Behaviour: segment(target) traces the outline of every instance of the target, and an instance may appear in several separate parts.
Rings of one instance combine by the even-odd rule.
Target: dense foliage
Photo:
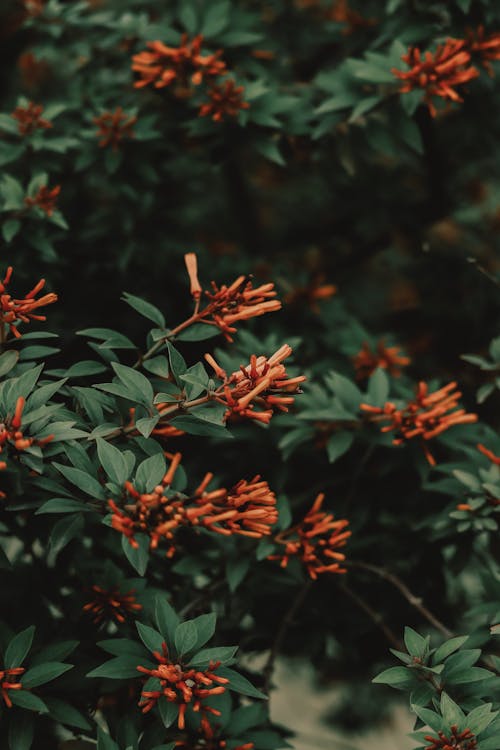
[[[0,747],[9,750],[52,747],[79,736],[103,750],[269,750],[293,745],[293,736],[270,719],[275,661],[282,653],[308,659],[323,683],[344,682],[344,699],[329,718],[336,727],[358,728],[377,720],[396,693],[372,681],[405,691],[415,718],[415,749],[500,750],[500,582],[498,532],[500,502],[498,241],[500,9],[493,0],[434,1],[254,0],[6,0],[1,9],[3,95],[0,118],[0,230],[3,238],[0,295]]]

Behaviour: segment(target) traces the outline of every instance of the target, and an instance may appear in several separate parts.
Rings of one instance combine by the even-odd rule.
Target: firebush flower
[[[93,585],[91,591],[91,600],[83,606],[83,610],[90,613],[94,616],[93,620],[94,624],[100,624],[107,621],[115,620],[120,623],[124,623],[128,615],[132,615],[137,611],[142,609],[142,605],[136,602],[134,589],[122,594],[116,586],[110,589],[105,589],[97,585]]]
[[[477,740],[471,730],[467,728],[460,733],[456,725],[455,725],[450,728],[450,735],[445,735],[443,731],[438,731],[438,736],[432,735],[425,736],[425,741],[432,743],[426,747],[425,750],[475,750],[478,746]]]
[[[225,692],[225,685],[229,683],[228,679],[217,675],[216,671],[221,662],[210,662],[208,669],[200,670],[183,666],[178,660],[171,660],[168,655],[167,644],[163,643],[161,653],[157,651],[152,653],[158,663],[157,667],[152,669],[141,666],[136,666],[138,671],[152,678],[156,678],[160,684],[159,690],[142,690],[141,699],[139,705],[144,713],[150,712],[162,696],[169,702],[175,703],[179,706],[178,723],[179,730],[185,727],[185,712],[189,704],[195,712],[201,712],[202,715],[209,713],[220,717],[220,711],[201,703],[206,699]]]
[[[114,151],[118,150],[120,142],[125,138],[134,138],[133,126],[137,121],[137,117],[128,115],[123,111],[122,107],[117,107],[114,112],[107,111],[98,116],[93,118],[94,124],[98,126],[97,136],[101,138],[98,145],[103,148],[111,145]]]
[[[36,207],[42,210],[48,217],[52,216],[56,207],[57,201],[61,188],[60,184],[55,186],[56,187],[51,188],[47,186],[41,186],[34,197],[26,196],[24,200],[25,204],[29,207]]]
[[[400,347],[386,347],[383,340],[377,343],[376,352],[372,351],[368,343],[364,342],[360,351],[354,356],[353,362],[356,372],[356,378],[360,380],[367,378],[378,368],[386,369],[391,376],[398,377],[401,375],[401,368],[409,365],[411,361],[408,357],[401,355],[401,351]]]
[[[236,86],[234,79],[229,79],[220,85],[214,84],[209,88],[207,93],[210,101],[202,105],[199,110],[199,117],[210,116],[214,122],[221,122],[226,117],[235,118],[241,110],[249,108],[249,103],[243,100],[243,96],[244,86]]]
[[[323,300],[329,299],[337,293],[337,288],[335,284],[324,283],[324,277],[321,275],[313,279],[309,284],[302,286],[298,286],[287,292],[284,298],[287,304],[295,304],[306,303],[312,311],[319,314],[320,310],[319,302]]]
[[[42,439],[28,438],[24,437],[22,430],[22,416],[25,404],[25,400],[22,396],[17,399],[15,410],[12,416],[7,415],[4,419],[0,415],[0,454],[2,454],[5,448],[9,446],[18,452],[25,450],[33,445],[42,446],[53,440],[53,436],[48,436]],[[6,462],[2,460],[0,463],[0,470],[5,470],[7,466]],[[0,498],[4,498],[6,493],[0,492]]]
[[[477,449],[491,461],[495,465],[500,466],[500,456],[496,456],[492,451],[482,444],[478,444]]]
[[[410,47],[407,53],[401,59],[409,66],[410,70],[404,71],[392,69],[393,74],[404,82],[399,89],[400,93],[407,93],[416,89],[422,89],[425,93],[424,99],[433,117],[438,113],[432,99],[436,97],[457,102],[463,101],[455,88],[479,76],[479,70],[471,64],[471,55],[467,48],[466,41],[460,39],[448,38],[444,44],[438,45],[434,53],[427,51],[423,53],[418,47]]]
[[[9,691],[14,690],[22,690],[23,687],[21,683],[17,681],[18,676],[25,672],[25,668],[20,667],[5,669],[0,669],[0,694],[7,708],[12,708],[12,702],[9,696]]]
[[[182,527],[200,527],[222,535],[240,535],[258,539],[271,534],[271,528],[278,520],[275,495],[270,489],[268,484],[257,475],[251,481],[241,480],[231,489],[221,488],[208,491],[207,487],[213,479],[213,473],[207,473],[199,486],[190,497],[169,491],[182,458],[181,453],[167,454],[171,459],[171,464],[161,483],[149,493],[139,493],[129,481],[125,483],[126,498],[133,500],[120,508],[114,500],[108,500],[108,506],[112,512],[111,523],[113,528],[123,534],[134,548],[138,548],[137,533],[144,533],[150,538],[150,549],[156,549],[162,541],[168,544],[166,556],[170,558],[176,553],[175,532]]]
[[[300,385],[307,379],[303,375],[291,378],[287,374],[283,361],[291,355],[292,350],[289,345],[285,344],[270,357],[252,355],[248,366],[240,366],[239,370],[228,376],[209,353],[205,355],[205,359],[213,368],[217,377],[224,379],[222,390],[217,391],[215,399],[227,407],[226,418],[248,418],[268,424],[276,410],[286,412],[294,401],[294,396],[300,392]]]
[[[18,123],[18,133],[23,136],[32,135],[36,130],[53,128],[52,122],[42,116],[44,109],[42,105],[30,101],[26,106],[17,106],[14,110],[11,115]]]
[[[147,42],[147,49],[133,56],[132,61],[132,70],[139,74],[140,78],[133,84],[137,89],[150,85],[159,88],[169,86],[174,81],[184,87],[190,84],[197,85],[225,72],[226,64],[221,58],[223,51],[219,50],[214,53],[206,55],[201,54],[203,39],[202,35],[195,36],[191,41],[185,33],[178,47],[168,47],[160,41],[153,41]]]
[[[347,571],[339,565],[346,557],[337,550],[343,547],[351,535],[351,531],[344,531],[350,522],[346,520],[334,520],[334,516],[321,510],[325,495],[321,493],[317,497],[312,507],[301,522],[295,526],[278,534],[273,541],[284,546],[284,551],[280,554],[270,555],[268,559],[280,561],[281,567],[286,568],[291,558],[298,558],[304,565],[310,577],[315,581],[321,573],[343,573]]]
[[[472,413],[468,414],[464,409],[457,409],[458,403],[462,394],[457,389],[457,382],[452,382],[433,393],[429,393],[427,383],[419,382],[415,399],[411,401],[402,409],[398,409],[394,403],[388,402],[382,407],[376,407],[366,404],[361,404],[360,408],[368,415],[371,421],[378,422],[386,421],[390,423],[381,428],[382,432],[396,431],[398,436],[393,439],[393,445],[400,445],[414,438],[419,437],[424,441],[432,439],[456,424],[474,423],[478,419],[477,415]],[[432,466],[436,463],[425,442],[422,442],[423,448],[428,461]]]
[[[486,34],[484,26],[480,26],[475,30],[469,30],[467,36],[467,44],[468,48],[473,55],[477,56],[490,75],[493,75],[493,68],[490,61],[500,60],[500,33]]]
[[[197,310],[191,322],[195,321],[217,326],[228,341],[232,341],[231,335],[237,330],[234,326],[235,322],[248,319],[281,309],[281,302],[275,298],[277,294],[272,283],[267,283],[254,288],[251,279],[246,276],[240,276],[229,286],[224,285],[218,286],[212,280],[211,291],[205,291],[204,295],[208,301],[206,305],[200,309],[199,301],[202,295],[202,288],[198,279],[196,254],[189,253],[184,256],[189,277],[191,293],[197,304]]]
[[[30,292],[27,293],[24,298],[20,299],[13,298],[7,291],[13,272],[13,268],[9,266],[4,278],[0,283],[0,325],[7,325],[12,333],[16,338],[22,337],[16,325],[20,322],[28,323],[32,320],[46,320],[46,316],[33,312],[41,307],[51,304],[57,301],[57,295],[53,293],[49,293],[37,299],[36,296],[43,288],[45,284],[45,279],[41,279]]]

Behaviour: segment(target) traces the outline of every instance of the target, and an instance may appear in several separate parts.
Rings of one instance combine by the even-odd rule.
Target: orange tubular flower
[[[93,117],[94,124],[98,126],[97,136],[101,138],[98,145],[103,148],[111,145],[114,151],[118,150],[120,142],[125,138],[133,138],[134,134],[132,127],[137,121],[137,117],[127,115],[120,106],[114,112],[108,111],[103,113],[97,117]]]
[[[45,212],[48,217],[52,216],[56,207],[57,199],[61,189],[61,185],[57,185],[52,188],[45,186],[40,187],[37,193],[34,197],[25,197],[24,202],[29,207],[36,207]]]
[[[24,5],[24,9],[28,17],[36,17],[40,15],[44,11],[45,5],[45,0],[24,0],[23,5]]]
[[[208,301],[205,307],[197,311],[189,323],[196,322],[217,326],[228,341],[233,341],[231,335],[237,331],[233,324],[238,321],[248,319],[281,309],[281,302],[275,298],[277,294],[272,283],[263,284],[257,288],[253,288],[251,280],[248,276],[240,276],[229,286],[223,285],[219,287],[212,281],[212,290],[203,292]],[[190,281],[191,293],[198,303],[201,294],[201,287],[198,280],[196,254],[190,253],[184,255]]]
[[[9,696],[9,690],[22,690],[23,688],[22,684],[16,681],[17,677],[25,672],[25,669],[21,667],[5,669],[0,669],[0,694],[7,708],[12,708],[12,702]]]
[[[468,728],[459,733],[458,726],[454,725],[450,728],[451,734],[447,736],[442,731],[438,731],[438,737],[431,735],[423,737],[427,741],[432,743],[425,748],[425,750],[453,750],[454,747],[458,750],[474,750],[479,746],[473,733]]]
[[[217,376],[222,378],[224,382],[221,387],[216,393],[215,400],[227,406],[226,419],[232,417],[253,419],[268,424],[276,410],[286,412],[294,401],[294,396],[300,392],[300,385],[306,380],[305,376],[289,378],[285,366],[281,363],[293,353],[291,347],[285,344],[270,357],[252,355],[249,363],[246,367],[242,366],[228,377],[216,362],[211,355],[205,355],[205,359],[214,369]]]
[[[500,33],[495,33],[487,35],[483,26],[479,26],[476,30],[468,30],[467,39],[467,46],[471,53],[478,56],[481,62],[491,76],[494,72],[490,61],[500,60]]]
[[[285,297],[286,304],[296,304],[304,302],[309,305],[312,311],[319,314],[320,310],[319,301],[329,299],[337,293],[337,287],[333,284],[325,284],[323,275],[320,275],[306,286],[298,286],[287,293]]]
[[[94,616],[93,620],[94,624],[101,624],[102,622],[115,620],[120,623],[125,622],[127,615],[133,614],[137,611],[142,609],[142,605],[136,602],[133,589],[126,593],[121,593],[117,587],[108,590],[96,585],[92,585],[92,600],[84,605],[83,611],[92,613]]]
[[[401,368],[410,364],[411,360],[407,357],[400,354],[400,347],[385,347],[384,340],[378,342],[376,352],[372,352],[368,343],[364,342],[361,349],[353,359],[354,366],[356,371],[356,378],[359,380],[367,378],[378,368],[386,369],[392,377],[399,377],[401,374]]]
[[[153,41],[147,42],[147,49],[133,56],[132,61],[132,70],[138,73],[140,77],[134,84],[137,89],[150,85],[159,88],[168,86],[175,81],[184,87],[189,84],[198,85],[203,81],[225,73],[226,65],[221,59],[222,49],[210,55],[201,55],[201,49],[204,38],[200,35],[196,36],[190,41],[185,33],[181,39],[179,47],[168,47],[160,41]]]
[[[44,110],[42,105],[36,104],[30,101],[26,107],[21,106],[17,106],[11,115],[18,123],[18,131],[21,136],[32,135],[36,130],[43,129],[48,129],[53,127],[53,123],[41,116]]]
[[[33,445],[42,446],[53,440],[53,436],[49,436],[43,439],[25,438],[21,429],[22,424],[22,415],[25,404],[25,400],[22,396],[17,399],[14,415],[8,416],[4,419],[0,418],[0,455],[7,446],[9,446],[19,452],[28,449]],[[6,469],[6,462],[0,461],[0,469]],[[5,497],[4,493],[0,493],[0,497]]]
[[[381,428],[381,432],[397,431],[397,436],[393,441],[393,445],[400,445],[416,437],[420,437],[423,441],[432,439],[456,424],[475,423],[478,418],[476,414],[467,414],[464,409],[457,409],[458,402],[462,394],[456,390],[457,383],[453,382],[433,393],[429,394],[427,383],[419,382],[415,399],[402,409],[398,409],[393,403],[387,402],[384,407],[376,407],[366,404],[361,404],[359,408],[368,415],[370,420],[376,422],[385,421],[390,423]],[[435,460],[424,442],[423,448],[428,461],[431,465],[435,465]]]
[[[234,79],[227,79],[224,84],[218,85],[212,85],[208,90],[209,102],[202,105],[199,110],[199,117],[210,116],[214,122],[222,122],[226,116],[234,119],[242,109],[249,109],[249,103],[243,100],[243,96],[244,86],[236,86]]]
[[[179,706],[178,725],[179,729],[185,729],[185,712],[189,704],[195,712],[200,711],[204,716],[207,712],[220,717],[220,711],[204,705],[202,701],[214,695],[224,693],[229,680],[216,674],[216,670],[220,666],[220,662],[211,662],[206,670],[199,670],[184,667],[177,659],[173,660],[169,659],[167,645],[163,643],[161,653],[157,651],[152,653],[158,663],[158,667],[151,669],[138,665],[137,670],[143,674],[157,679],[160,683],[159,690],[147,691],[143,689],[139,705],[144,713],[148,713],[162,696],[169,702],[175,703]]]
[[[467,49],[465,40],[448,38],[444,44],[438,45],[434,53],[427,51],[423,54],[417,47],[410,47],[407,54],[402,56],[402,60],[409,66],[410,70],[406,71],[392,69],[393,74],[403,82],[399,93],[407,93],[416,89],[422,89],[425,93],[424,100],[429,108],[432,116],[436,116],[437,111],[432,101],[433,97],[459,102],[463,101],[455,88],[477,77],[480,71],[471,64],[471,55]]]
[[[481,444],[477,444],[477,449],[491,461],[494,465],[500,466],[500,456],[496,456],[493,452]]]
[[[162,540],[168,543],[166,556],[170,558],[175,554],[175,534],[180,527],[200,527],[224,535],[238,535],[256,538],[270,535],[272,526],[278,521],[276,498],[266,482],[257,475],[249,482],[242,480],[229,490],[222,488],[215,490],[205,491],[214,476],[209,472],[191,497],[181,496],[168,490],[173,481],[182,457],[180,453],[170,454],[171,464],[161,483],[149,493],[140,494],[129,481],[124,484],[128,499],[134,501],[121,508],[112,500],[107,501],[112,513],[111,524],[113,528],[123,534],[134,548],[138,547],[136,535],[143,532],[150,538],[150,549],[156,549]]]
[[[275,542],[285,546],[283,554],[270,555],[268,559],[280,561],[280,566],[286,568],[291,557],[298,557],[305,566],[310,577],[314,580],[322,573],[343,573],[347,571],[339,565],[345,559],[345,555],[336,550],[344,546],[351,535],[351,531],[343,531],[350,523],[346,520],[334,521],[334,516],[321,510],[325,495],[321,493],[317,497],[311,509],[299,524],[285,531],[281,532],[275,537]]]
[[[5,277],[0,283],[0,325],[8,325],[11,332],[16,338],[22,337],[15,325],[17,321],[27,323],[31,320],[46,320],[46,316],[35,314],[33,311],[39,308],[53,303],[57,301],[57,295],[53,293],[47,294],[36,300],[36,296],[45,285],[45,280],[41,279],[29,293],[22,299],[14,299],[7,291],[13,271],[13,267],[8,267]]]

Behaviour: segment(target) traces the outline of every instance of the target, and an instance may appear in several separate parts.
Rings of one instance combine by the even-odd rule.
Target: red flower
[[[432,743],[425,748],[425,750],[474,750],[479,746],[473,733],[468,728],[461,732],[458,731],[458,727],[455,725],[450,728],[451,734],[446,736],[442,731],[438,731],[438,737],[433,735],[425,736],[425,740]]]
[[[231,489],[221,488],[216,490],[206,491],[213,477],[211,473],[207,474],[200,485],[191,496],[173,494],[169,489],[182,458],[180,453],[170,454],[171,464],[161,483],[149,493],[139,493],[129,481],[125,483],[127,498],[133,501],[120,508],[115,501],[109,499],[108,504],[112,511],[111,526],[126,536],[132,547],[138,548],[137,533],[145,533],[150,538],[150,549],[156,549],[162,540],[169,545],[165,556],[172,557],[175,553],[175,534],[180,527],[201,527],[223,535],[239,535],[256,538],[271,534],[271,526],[277,522],[276,498],[266,482],[257,475],[249,482],[242,480]]]
[[[386,347],[383,340],[378,342],[376,352],[372,352],[368,343],[364,342],[361,349],[353,359],[354,366],[356,371],[356,378],[361,380],[367,378],[378,368],[387,369],[391,376],[398,377],[401,375],[401,368],[407,366],[411,361],[409,358],[400,354],[401,349],[398,347]]]
[[[45,284],[45,279],[41,279],[29,293],[22,299],[14,299],[7,291],[7,287],[10,281],[13,271],[13,267],[8,267],[6,274],[2,282],[0,282],[0,325],[8,325],[11,332],[16,338],[22,337],[15,324],[19,322],[29,323],[30,320],[46,320],[46,316],[35,314],[33,311],[41,307],[53,303],[57,301],[57,295],[53,293],[47,294],[37,299],[36,296]]]
[[[25,669],[21,667],[5,669],[0,669],[0,694],[8,709],[12,707],[12,702],[9,696],[9,690],[22,690],[23,686],[20,682],[15,681],[15,678],[25,672]],[[11,679],[14,678],[14,681]]]
[[[43,11],[45,7],[45,0],[23,0],[24,9],[28,17],[36,17],[40,15]]]
[[[419,436],[423,441],[430,440],[456,424],[473,423],[477,421],[477,414],[467,414],[464,409],[455,409],[462,394],[456,390],[457,384],[453,382],[433,393],[428,393],[427,383],[419,382],[415,399],[407,404],[403,409],[398,409],[393,402],[387,402],[384,407],[376,407],[366,404],[360,404],[361,410],[370,415],[370,420],[376,422],[385,421],[390,423],[381,428],[381,432],[397,431],[397,437],[392,441],[395,446]],[[423,447],[426,457],[431,465],[435,465],[435,460],[424,441]]]
[[[226,63],[220,59],[223,50],[207,55],[202,55],[201,50],[203,38],[200,34],[190,41],[185,33],[181,39],[179,47],[168,47],[160,41],[153,41],[147,42],[148,49],[133,56],[132,70],[140,74],[140,79],[133,84],[137,88],[152,85],[156,88],[166,87],[175,81],[184,87],[190,83],[198,85],[203,81],[224,73],[226,69]]]
[[[476,30],[468,30],[467,39],[467,46],[471,53],[477,55],[485,68],[486,68],[490,75],[493,75],[493,68],[489,62],[495,60],[500,60],[500,33],[495,33],[487,35],[483,26],[479,26]]]
[[[39,208],[43,211],[50,217],[56,208],[57,199],[61,189],[60,184],[52,188],[45,186],[40,187],[37,193],[34,197],[25,197],[24,202],[29,207],[35,207]]]
[[[209,667],[203,671],[183,666],[177,659],[173,660],[169,659],[167,645],[163,643],[161,653],[157,651],[152,653],[159,666],[153,669],[140,666],[136,668],[141,673],[157,679],[160,683],[159,690],[147,691],[143,689],[139,705],[144,713],[148,713],[162,696],[169,702],[175,703],[179,706],[178,725],[179,729],[183,729],[185,725],[185,712],[189,704],[196,713],[201,710],[202,714],[210,713],[220,717],[220,711],[204,705],[202,702],[206,699],[225,692],[229,680],[216,674],[216,670],[220,666],[220,662],[210,662]]]
[[[26,401],[23,397],[19,397],[16,403],[16,407],[13,415],[7,415],[3,420],[0,416],[0,455],[7,446],[11,446],[16,451],[23,451],[29,448],[33,445],[42,446],[53,440],[53,436],[49,436],[43,439],[25,438],[21,429],[22,425],[22,415]],[[6,469],[6,461],[0,461],[0,470]],[[5,497],[5,493],[0,493],[0,497]]]
[[[281,532],[275,537],[275,542],[285,546],[284,553],[269,556],[268,559],[280,561],[281,567],[286,567],[291,557],[297,557],[302,561],[312,579],[317,579],[318,575],[324,573],[346,573],[345,569],[340,567],[340,563],[345,559],[345,555],[336,550],[346,545],[347,540],[351,535],[351,531],[343,531],[350,523],[346,520],[335,521],[333,514],[326,513],[321,510],[325,494],[319,494],[310,510],[299,524],[285,531]]]
[[[137,117],[127,115],[120,106],[113,112],[107,111],[98,116],[93,118],[93,122],[98,126],[97,136],[101,138],[99,142],[99,147],[106,147],[111,145],[114,152],[118,150],[120,141],[126,138],[133,138],[134,134],[132,127],[137,121]]]
[[[437,111],[432,101],[434,97],[459,102],[463,101],[455,88],[477,77],[480,73],[471,63],[471,55],[467,49],[465,40],[448,38],[444,44],[438,45],[434,53],[427,51],[422,55],[421,50],[415,47],[410,47],[407,54],[402,56],[402,60],[409,66],[410,70],[406,71],[392,69],[393,74],[404,82],[400,89],[400,93],[407,93],[416,89],[422,89],[425,93],[424,99],[432,115],[436,115]]]
[[[236,117],[241,110],[249,108],[249,103],[244,101],[242,95],[244,90],[244,86],[236,86],[235,81],[231,79],[227,79],[224,84],[218,85],[212,85],[208,90],[209,102],[202,105],[199,110],[199,117],[210,116],[214,122],[222,122],[226,116],[232,118]]]
[[[134,595],[135,591],[131,590],[126,593],[121,593],[117,586],[110,589],[104,589],[98,585],[92,585],[92,600],[84,605],[83,610],[94,615],[93,624],[99,624],[105,621],[115,620],[120,623],[125,622],[127,615],[132,614],[137,611],[142,609],[142,605],[136,602]]]
[[[496,456],[493,452],[481,444],[477,444],[477,449],[491,461],[494,465],[500,466],[500,456]]]
[[[233,324],[238,321],[248,319],[281,309],[281,302],[275,298],[277,294],[272,283],[267,283],[253,289],[251,278],[244,276],[240,276],[229,286],[223,285],[219,287],[212,281],[212,290],[203,292],[208,301],[205,307],[199,309],[202,290],[198,277],[196,255],[190,252],[184,256],[190,281],[191,293],[197,304],[196,311],[189,323],[198,322],[217,326],[222,332],[228,341],[232,341],[231,334],[237,331]]]
[[[299,387],[306,379],[305,375],[289,378],[283,362],[292,352],[291,346],[285,344],[270,357],[252,355],[249,364],[228,376],[216,362],[210,354],[205,354],[205,359],[213,368],[217,376],[223,379],[223,385],[216,391],[214,399],[227,406],[226,418],[233,417],[253,419],[268,424],[275,410],[286,412],[294,400],[294,396],[301,391]]]
[[[16,107],[11,116],[18,121],[18,130],[20,134],[24,136],[33,134],[37,129],[48,129],[52,127],[52,122],[42,117],[42,114],[44,110],[43,106],[30,101],[25,107],[20,105]]]

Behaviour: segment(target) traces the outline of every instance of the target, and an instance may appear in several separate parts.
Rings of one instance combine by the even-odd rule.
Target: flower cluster
[[[194,318],[198,322],[217,326],[225,336],[228,341],[232,341],[231,335],[237,330],[234,326],[235,322],[245,320],[281,309],[281,302],[276,299],[276,292],[273,283],[269,283],[253,288],[251,279],[246,276],[240,276],[229,286],[224,285],[218,286],[213,280],[211,284],[212,290],[203,292],[209,303],[199,310],[202,293],[202,288],[198,279],[196,254],[189,253],[184,256],[190,281],[190,291],[197,303],[197,309]]]
[[[248,366],[240,366],[239,370],[228,376],[209,353],[205,355],[206,361],[213,367],[215,374],[223,380],[223,386],[215,393],[215,399],[227,407],[226,418],[247,418],[269,424],[275,410],[286,412],[294,400],[294,396],[300,392],[300,385],[307,379],[303,375],[291,378],[287,374],[283,361],[293,352],[289,345],[285,344],[270,357],[252,355]]]
[[[125,483],[126,498],[134,501],[120,508],[113,499],[107,502],[112,512],[111,526],[125,536],[133,548],[138,548],[137,533],[144,533],[150,538],[150,549],[156,549],[162,540],[168,543],[167,557],[172,557],[176,550],[174,538],[176,531],[182,527],[200,527],[227,536],[234,534],[255,538],[271,535],[271,528],[278,520],[275,495],[270,489],[268,484],[257,475],[251,481],[241,480],[231,489],[222,488],[208,491],[207,488],[214,476],[209,472],[190,498],[168,490],[182,459],[181,453],[171,454],[171,464],[161,483],[149,493],[139,493],[129,481]]]
[[[53,436],[48,436],[42,439],[28,438],[24,437],[22,430],[22,415],[26,400],[22,397],[18,397],[14,413],[11,417],[8,416],[0,422],[0,454],[2,454],[5,447],[8,445],[12,446],[16,451],[21,451],[25,450],[33,445],[42,446],[53,440]],[[0,463],[0,470],[5,470],[7,466],[6,462],[2,460]],[[4,498],[6,493],[0,492],[0,498]]]
[[[472,54],[478,57],[480,61],[490,74],[494,73],[491,65],[491,61],[500,60],[500,33],[486,34],[484,26],[480,26],[475,30],[469,30],[467,37],[467,45]]]
[[[18,123],[18,133],[23,136],[32,135],[36,130],[45,129],[49,129],[53,127],[52,122],[42,116],[44,109],[42,105],[30,101],[26,106],[19,105],[14,110],[11,115]]]
[[[104,622],[115,620],[120,623],[125,622],[127,616],[133,614],[137,611],[142,609],[142,605],[136,602],[134,589],[123,594],[117,586],[110,589],[105,589],[97,585],[93,585],[91,590],[92,592],[92,599],[83,606],[83,610],[94,615],[93,622],[98,625]]]
[[[153,655],[158,663],[157,667],[152,669],[141,666],[136,667],[138,671],[159,681],[159,688],[155,690],[142,690],[140,703],[143,713],[148,713],[162,696],[169,702],[175,703],[179,706],[178,723],[179,730],[185,727],[185,712],[189,704],[194,712],[201,712],[202,716],[209,713],[220,717],[220,711],[211,707],[201,704],[203,700],[225,692],[225,686],[229,680],[216,674],[216,670],[220,666],[220,662],[211,662],[206,670],[199,670],[192,668],[186,668],[177,660],[171,660],[168,655],[167,645],[162,643],[162,652],[154,651]]]
[[[419,48],[411,46],[406,55],[402,55],[402,60],[409,66],[410,70],[404,71],[393,69],[393,74],[404,82],[399,89],[400,93],[407,93],[416,89],[422,89],[425,93],[424,99],[432,115],[436,115],[437,111],[432,100],[436,97],[457,102],[464,101],[455,88],[477,77],[480,73],[471,63],[471,55],[466,46],[466,40],[449,38],[442,44],[438,45],[434,53],[427,51],[423,55]]]
[[[0,694],[7,708],[12,708],[12,702],[9,696],[9,690],[22,690],[23,687],[21,683],[17,681],[18,676],[24,673],[25,669],[21,667],[15,667],[17,668],[4,669],[0,669]]]
[[[356,371],[356,378],[360,380],[367,378],[378,368],[386,369],[391,376],[398,377],[401,375],[401,368],[409,365],[411,361],[408,357],[401,355],[401,351],[400,347],[386,347],[383,340],[377,343],[376,352],[372,351],[368,343],[364,342],[361,349],[352,360]]]
[[[57,200],[61,189],[61,185],[57,185],[52,188],[42,185],[34,196],[26,196],[24,200],[27,207],[35,207],[41,209],[48,217],[52,216],[56,208]]]
[[[414,438],[419,437],[424,441],[432,439],[456,424],[475,423],[478,418],[476,414],[468,413],[463,409],[456,409],[462,392],[456,390],[457,382],[452,382],[433,393],[429,393],[428,385],[422,381],[418,385],[415,399],[411,401],[402,409],[398,409],[394,403],[388,402],[382,407],[376,407],[366,404],[360,404],[360,409],[370,416],[371,421],[378,422],[385,421],[389,423],[380,428],[382,432],[396,431],[398,436],[393,439],[393,445],[400,445]],[[423,448],[428,461],[432,466],[436,463],[425,442],[422,442]]]
[[[0,326],[7,325],[12,333],[16,338],[20,338],[21,336],[16,325],[19,322],[29,323],[30,320],[46,320],[46,317],[33,312],[41,307],[51,304],[57,301],[57,295],[53,293],[48,293],[36,300],[36,295],[41,291],[45,284],[45,280],[41,279],[29,293],[27,293],[23,299],[18,299],[14,298],[8,293],[7,288],[10,282],[13,271],[13,267],[8,267],[5,277],[0,283]],[[0,338],[4,337],[2,332]]]
[[[157,89],[176,84],[175,94],[179,97],[191,96],[191,86],[207,85],[206,93],[209,101],[201,105],[198,116],[211,116],[214,121],[222,121],[225,116],[236,117],[240,110],[248,108],[249,104],[242,99],[243,87],[237,87],[233,79],[225,78],[221,85],[217,82],[228,73],[226,64],[221,58],[224,51],[218,50],[214,53],[202,55],[203,35],[198,35],[189,40],[188,36],[184,34],[178,47],[167,46],[160,41],[147,42],[147,49],[133,56],[132,61],[132,70],[140,75],[134,86],[138,89],[152,84]]]
[[[268,559],[280,561],[280,565],[284,568],[288,565],[290,558],[297,558],[301,560],[311,578],[315,580],[321,573],[345,573],[345,569],[339,564],[345,559],[345,555],[336,550],[344,546],[351,535],[351,531],[344,531],[350,522],[346,520],[334,520],[334,515],[321,510],[325,495],[321,493],[317,497],[312,507],[299,524],[276,535],[274,542],[284,546],[284,551],[280,554],[270,555]]]
[[[478,743],[470,729],[467,728],[460,733],[456,725],[455,725],[450,728],[451,734],[447,736],[441,731],[438,732],[438,736],[429,735],[424,738],[427,742],[432,742],[424,750],[473,750],[478,747]]]
[[[114,112],[107,111],[98,116],[93,118],[93,123],[98,126],[97,136],[101,139],[98,145],[103,148],[111,145],[114,151],[118,150],[120,142],[125,138],[134,138],[133,126],[137,121],[137,117],[128,115],[123,111],[122,107],[117,107]]]

